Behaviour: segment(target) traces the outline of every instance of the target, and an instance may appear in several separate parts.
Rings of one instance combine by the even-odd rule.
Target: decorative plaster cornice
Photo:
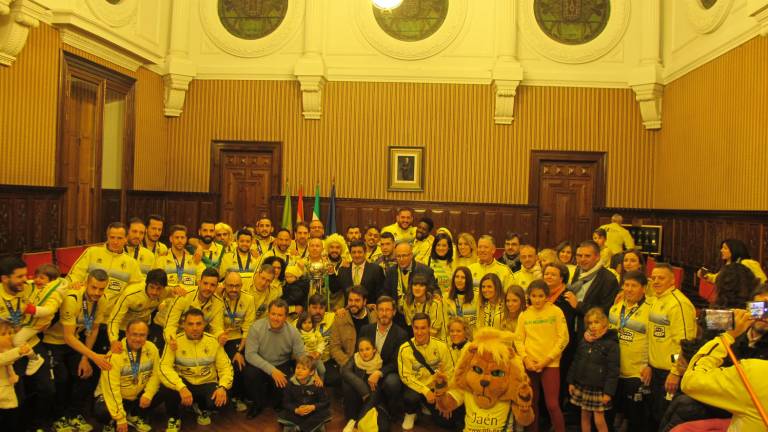
[[[71,26],[60,28],[61,38],[63,43],[82,50],[120,66],[129,70],[135,71],[144,64],[144,59],[127,52],[100,39],[91,34],[84,32],[78,28]]]
[[[733,4],[733,0],[719,0],[709,9],[705,9],[702,5],[701,0],[686,0],[688,8],[688,19],[697,31],[702,34],[710,33],[719,28],[728,16],[731,8]]]
[[[138,0],[123,0],[117,4],[113,4],[103,0],[86,0],[89,9],[101,20],[110,26],[115,27],[121,27],[127,25],[135,19],[138,5]]]
[[[0,65],[11,66],[26,43],[30,28],[37,27],[41,20],[46,20],[50,18],[51,14],[49,10],[43,5],[34,0],[16,0],[11,3],[5,0],[0,0]]]

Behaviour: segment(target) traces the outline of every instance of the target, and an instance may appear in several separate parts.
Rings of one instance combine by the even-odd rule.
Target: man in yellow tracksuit
[[[409,208],[402,208],[397,211],[396,223],[383,227],[380,233],[389,232],[395,237],[395,243],[404,242],[412,243],[416,236],[416,227],[412,226],[413,218],[413,211]]]
[[[735,367],[721,367],[727,353],[722,340],[718,337],[705,344],[692,358],[682,380],[682,390],[689,396],[701,402],[727,411],[734,414],[728,431],[758,431],[765,430],[765,426],[757,409],[751,399]],[[763,383],[768,372],[768,361],[757,359],[743,359],[740,363],[759,400],[764,404],[768,401],[768,387]],[[731,344],[755,322],[745,310],[734,310],[734,329],[721,335]]]
[[[149,328],[145,320],[133,319],[127,325],[125,331],[126,337],[118,342],[121,346],[120,352],[113,352],[109,359],[112,369],[101,374],[93,416],[105,426],[101,431],[114,432],[126,432],[129,425],[139,432],[147,432],[151,430],[147,417],[150,410],[160,402],[160,398],[154,398],[159,389],[160,381],[160,355],[154,344],[147,341]]]
[[[227,340],[224,346],[226,353],[233,363],[234,379],[231,396],[237,411],[245,411],[247,407],[242,400],[245,395],[241,373],[245,366],[244,352],[246,339],[250,328],[255,319],[255,305],[253,297],[242,290],[243,283],[238,271],[229,271],[224,278],[224,291],[222,297],[224,305],[223,323]]]
[[[696,338],[695,309],[691,302],[675,287],[675,277],[671,266],[665,263],[658,263],[653,270],[651,277],[651,284],[656,297],[649,312],[649,363],[652,369],[651,390],[651,405],[652,417],[651,429],[658,429],[658,425],[668,405],[668,401],[677,392],[681,376],[683,371],[679,370],[676,363],[676,356],[681,352],[681,340]]]
[[[139,265],[140,270],[145,276],[148,271],[152,269],[155,261],[155,254],[150,250],[143,246],[142,243],[146,233],[146,227],[142,219],[138,218],[134,218],[129,221],[127,239],[127,243],[124,248],[125,253],[135,260]]]
[[[206,325],[202,311],[193,308],[186,311],[183,326],[185,332],[177,337],[175,350],[167,344],[162,356],[160,370],[160,378],[164,387],[161,391],[164,397],[166,413],[169,417],[167,431],[176,432],[181,429],[180,412],[180,405],[189,406],[194,404],[198,414],[197,423],[202,426],[210,424],[210,410],[217,410],[227,403],[227,390],[231,388],[233,380],[233,371],[231,363],[224,350],[217,339],[204,331]]]
[[[204,270],[200,278],[197,290],[189,292],[183,296],[176,297],[170,307],[164,333],[166,342],[170,343],[177,338],[178,328],[184,318],[184,314],[191,309],[197,309],[203,312],[207,330],[216,338],[223,338],[222,346],[226,340],[224,333],[223,322],[224,306],[221,298],[215,292],[218,286],[219,277],[217,269],[211,267]]]
[[[508,266],[497,261],[494,256],[496,250],[494,238],[488,235],[483,235],[478,239],[477,248],[478,262],[474,263],[469,266],[472,276],[474,286],[479,288],[480,280],[488,273],[493,273],[497,275],[501,281],[505,292],[509,287],[515,283],[515,278],[512,272]]]
[[[252,281],[254,274],[260,266],[262,258],[252,250],[253,235],[250,230],[243,229],[236,233],[236,247],[233,252],[228,253],[224,255],[219,270],[220,278],[223,278],[229,271],[235,271],[239,273],[243,284],[242,290],[246,292],[250,291]]]
[[[432,414],[432,418],[438,426],[452,429],[453,422],[440,415],[435,404],[436,400],[432,383],[435,372],[439,370],[443,372],[449,381],[452,379],[454,368],[453,360],[449,349],[445,343],[430,336],[431,321],[428,314],[423,313],[416,313],[412,320],[412,326],[414,337],[400,346],[398,354],[398,370],[404,386],[403,396],[405,409],[405,415],[402,426],[403,430],[412,430],[420,405],[424,402]]]

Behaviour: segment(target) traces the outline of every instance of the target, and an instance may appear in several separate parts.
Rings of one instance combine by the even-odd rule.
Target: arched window
[[[288,0],[218,0],[218,13],[220,21],[227,31],[238,38],[250,40],[260,39],[274,32],[285,19],[288,8]]]
[[[552,39],[563,44],[574,45],[584,44],[591,41],[603,32],[609,20],[611,10],[610,5],[610,0],[534,0],[534,12],[536,21],[544,33]]]
[[[387,34],[396,39],[403,41],[410,42],[423,40],[434,34],[444,22],[448,14],[449,0],[404,0],[400,6],[392,10],[382,10],[372,5],[375,18],[378,24]]]

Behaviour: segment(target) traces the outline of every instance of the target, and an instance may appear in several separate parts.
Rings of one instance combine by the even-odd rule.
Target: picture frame
[[[424,147],[398,146],[390,146],[388,149],[388,191],[401,191],[424,192]]]

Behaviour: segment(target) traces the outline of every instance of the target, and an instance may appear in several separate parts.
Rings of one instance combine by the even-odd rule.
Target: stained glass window
[[[262,38],[274,32],[284,20],[288,7],[288,0],[218,0],[218,12],[221,23],[230,33],[239,38],[252,40]]]
[[[565,44],[574,45],[586,43],[596,38],[605,28],[610,15],[610,0],[534,0],[534,11],[536,20],[541,29],[552,39]]]
[[[122,0],[105,0],[109,3],[115,5],[119,4]]]
[[[380,27],[388,34],[396,39],[409,42],[424,40],[436,32],[444,22],[448,12],[449,0],[404,0],[400,6],[392,10],[382,10],[372,5],[375,18]]]
[[[702,5],[705,9],[709,9],[713,7],[717,2],[717,0],[700,0],[700,1]]]

